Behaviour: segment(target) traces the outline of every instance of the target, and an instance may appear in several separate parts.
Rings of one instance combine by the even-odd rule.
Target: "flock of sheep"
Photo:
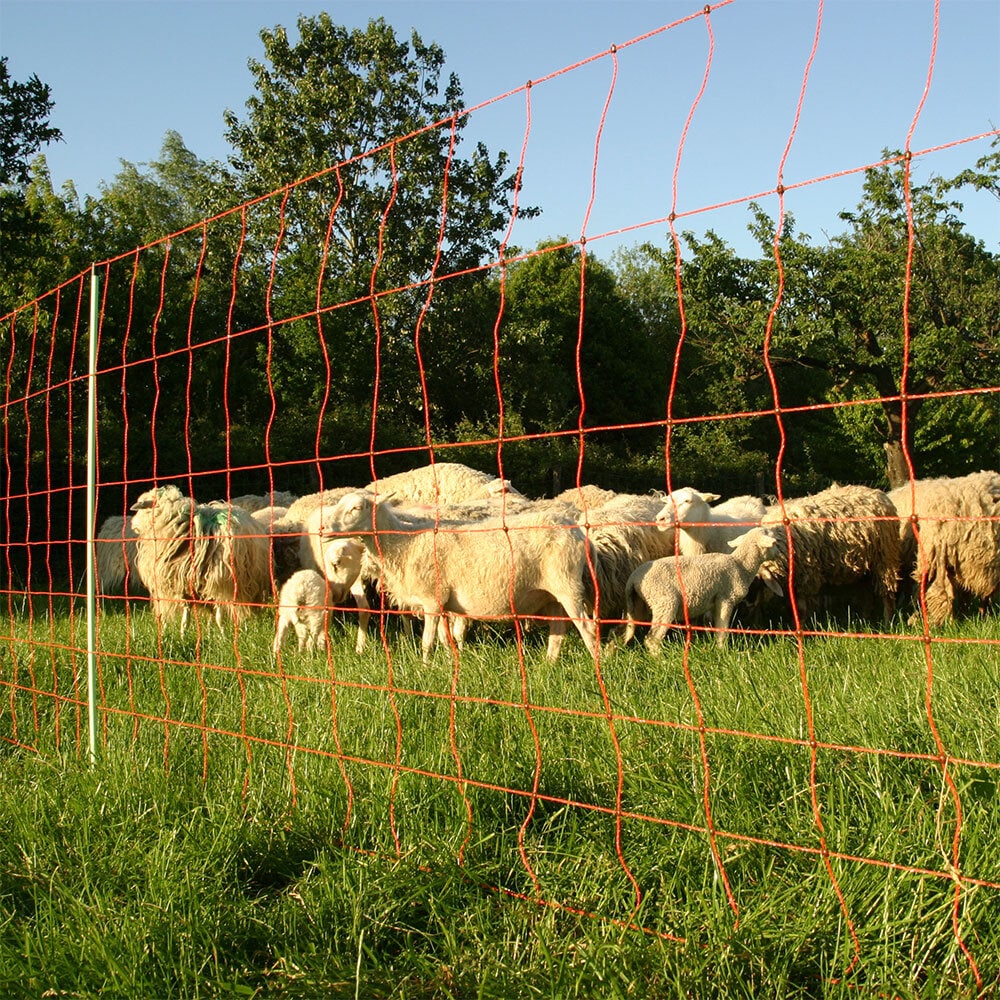
[[[638,623],[651,623],[646,647],[658,650],[669,625],[709,621],[721,646],[738,605],[782,598],[803,620],[821,608],[826,595],[846,587],[890,619],[901,597],[914,602],[923,594],[929,624],[939,625],[951,618],[963,593],[983,605],[1000,591],[1000,473],[984,471],[961,477],[917,480],[888,493],[866,487],[835,485],[819,493],[769,506],[752,496],[727,499],[690,488],[650,495],[619,494],[593,486],[573,487],[553,499],[529,500],[506,481],[457,463],[436,463],[354,488],[341,488],[301,497],[282,494],[199,504],[171,484],[148,490],[131,506],[132,516],[105,519],[96,538],[97,581],[101,594],[148,592],[151,609],[161,621],[180,614],[182,631],[196,606],[211,606],[220,626],[278,602],[274,655],[293,631],[301,651],[326,647],[329,610],[353,601],[357,608],[357,652],[366,645],[373,595],[407,622],[423,619],[422,650],[425,661],[438,641],[462,648],[469,620],[544,620],[549,627],[548,656],[554,660],[570,623],[596,657],[601,623],[622,643],[632,639]]]

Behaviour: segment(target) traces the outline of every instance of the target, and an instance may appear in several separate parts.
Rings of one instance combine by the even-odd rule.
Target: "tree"
[[[378,336],[380,426],[386,447],[401,440],[391,429],[394,416],[413,426],[406,414],[421,411],[421,397],[414,342],[430,279],[475,267],[499,247],[498,235],[509,224],[515,180],[503,151],[493,158],[481,143],[468,156],[460,153],[465,119],[460,85],[454,74],[443,82],[444,52],[415,34],[401,42],[383,19],[371,20],[366,29],[347,30],[323,15],[298,19],[298,42],[282,27],[261,31],[265,60],[249,62],[256,86],[244,119],[226,112],[227,138],[233,147],[231,182],[240,199],[260,198],[277,189],[280,194],[257,204],[254,216],[261,270],[273,275],[268,304],[274,348],[270,373],[281,411],[297,400],[299,425],[274,430],[300,438],[307,420],[345,429],[354,449],[370,418]],[[433,307],[440,312],[469,290],[470,281],[438,281],[433,286]],[[339,434],[327,443],[333,449],[343,442]],[[285,188],[303,176],[312,180]]]
[[[681,424],[672,436],[672,466],[702,467],[697,481],[727,493],[725,479],[745,480],[754,466],[772,465],[783,442],[782,474],[785,486],[813,490],[835,479],[895,486],[909,474],[904,454],[911,455],[918,476],[954,474],[995,464],[1000,401],[995,393],[974,393],[996,387],[1000,361],[1000,258],[965,230],[954,194],[963,184],[1000,191],[1000,156],[992,154],[951,180],[933,177],[925,184],[911,185],[909,193],[913,231],[909,297],[903,306],[909,242],[903,167],[887,163],[866,175],[863,200],[855,212],[842,214],[849,230],[819,247],[797,231],[791,216],[785,219],[779,246],[784,278],[780,308],[770,316],[778,293],[773,220],[753,205],[750,229],[762,249],[760,258],[741,258],[713,232],[700,239],[686,233],[681,278],[687,329],[673,403],[674,417],[766,411],[780,404],[786,439],[779,440],[777,419],[769,416]],[[659,330],[678,323],[673,253],[646,244],[620,260],[618,275],[647,322]],[[905,413],[901,398],[904,354],[908,360]],[[770,317],[771,331],[766,367],[763,347]]]
[[[5,275],[0,285],[0,315],[4,315],[18,304],[24,270],[39,256],[49,233],[40,214],[27,202],[25,190],[29,180],[29,163],[34,154],[45,144],[61,140],[61,131],[48,123],[53,104],[50,88],[33,75],[24,83],[11,80],[7,65],[7,57],[0,57],[0,236]]]
[[[967,232],[958,213],[962,204],[945,196],[963,181],[932,178],[926,185],[911,184],[909,201],[913,235],[909,295],[905,291],[907,258],[910,248],[903,166],[886,164],[867,173],[863,200],[856,211],[841,214],[851,229],[833,240],[823,259],[819,282],[829,319],[825,351],[816,361],[829,371],[842,395],[870,394],[880,398],[887,482],[894,487],[906,481],[909,471],[904,455],[910,453],[921,475],[980,467],[995,458],[986,429],[997,424],[998,413],[996,397],[943,400],[916,398],[903,405],[899,395],[940,393],[995,386],[1000,365],[1000,258]],[[948,429],[941,427],[941,413],[949,413]],[[992,185],[1000,183],[994,161]],[[982,183],[989,183],[985,172],[977,175]],[[919,434],[936,426],[936,435]],[[904,356],[908,375],[903,385]]]
[[[27,183],[30,158],[44,145],[62,138],[60,130],[49,125],[49,115],[54,105],[49,87],[33,74],[24,84],[11,80],[7,66],[7,57],[0,57],[0,186],[21,185]]]

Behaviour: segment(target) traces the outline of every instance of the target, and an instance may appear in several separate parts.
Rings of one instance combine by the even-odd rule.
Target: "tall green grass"
[[[574,636],[552,666],[536,629],[525,637],[523,662],[509,634],[480,630],[457,664],[445,649],[426,667],[415,644],[390,628],[391,667],[379,640],[356,657],[348,627],[336,624],[329,656],[270,655],[271,616],[258,614],[232,638],[203,623],[183,638],[142,612],[106,608],[100,622],[100,711],[97,762],[90,764],[85,744],[83,621],[46,605],[21,609],[11,635],[0,638],[0,996],[94,997],[974,997],[978,988],[960,939],[978,964],[984,996],[1000,988],[1000,663],[998,618],[980,618],[951,628],[932,645],[932,673],[916,633],[898,625],[904,638],[806,638],[803,667],[794,638],[735,638],[725,651],[696,636],[685,658],[681,640],[653,659],[638,644],[601,658],[599,674]],[[961,823],[956,937],[953,845],[959,806]],[[945,777],[931,720],[950,759]],[[714,844],[706,820],[705,762]]]

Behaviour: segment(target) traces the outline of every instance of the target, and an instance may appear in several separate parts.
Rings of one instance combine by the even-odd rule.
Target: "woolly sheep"
[[[791,537],[794,594],[800,614],[807,617],[817,609],[819,596],[826,588],[844,586],[869,577],[875,596],[881,601],[885,622],[891,618],[894,610],[900,563],[900,545],[895,509],[885,492],[861,486],[836,484],[812,496],[786,501],[783,512],[780,506],[769,507],[760,524],[778,526],[776,555],[763,564],[759,576],[777,594],[783,593],[779,580],[787,581],[790,566],[788,541]]]
[[[659,651],[668,627],[683,620],[683,611],[686,606],[688,619],[709,615],[716,630],[716,643],[720,648],[725,645],[732,616],[737,604],[744,599],[761,565],[776,549],[776,538],[766,529],[757,527],[728,542],[731,553],[709,553],[697,555],[663,557],[643,564],[632,573],[626,584],[626,627],[622,642],[627,644],[634,636],[638,612],[648,609],[651,626],[645,645],[652,654]]]
[[[255,513],[269,507],[288,507],[297,499],[296,495],[288,492],[274,491],[263,496],[253,495],[243,495],[232,499],[228,502],[234,506],[238,506],[250,513]]]
[[[221,626],[224,609],[237,622],[248,613],[248,604],[265,600],[270,592],[271,571],[268,547],[255,520],[241,508],[220,504],[197,505],[173,484],[144,492],[133,505],[133,526],[137,533],[136,569],[149,592],[154,613],[161,621],[181,609],[181,631],[185,629],[194,601],[214,603],[216,621]]]
[[[331,550],[329,516],[331,507],[315,509],[306,520],[300,555],[302,566],[318,567],[331,582],[339,586],[339,601],[344,601],[349,592],[360,610],[356,648],[359,653],[365,647],[369,625],[367,585],[377,585],[381,575],[377,559],[356,538],[353,543],[361,554],[360,565],[356,565],[353,553],[340,548]],[[428,504],[399,506],[393,501],[396,516],[410,524],[436,524],[439,528],[456,529],[472,521],[481,521],[491,517],[497,518],[536,507],[534,502],[512,492],[488,499],[469,501],[458,504]],[[459,648],[463,647],[468,620],[444,615],[439,630],[439,640],[447,642],[449,631]],[[336,572],[331,574],[329,564],[332,551],[338,558]],[[404,616],[403,626],[412,633],[411,617]],[[358,575],[352,579],[346,571],[355,568]],[[404,611],[416,610],[400,608]]]
[[[692,555],[706,552],[727,553],[730,541],[739,537],[761,521],[767,511],[763,502],[753,496],[740,496],[713,507],[709,505],[720,498],[719,494],[699,492],[689,486],[667,495],[666,502],[656,519],[658,525],[664,529],[675,526],[679,537],[678,547],[680,555]]]
[[[119,593],[124,589],[133,593],[144,590],[135,568],[137,549],[136,542],[137,534],[130,518],[112,514],[103,521],[95,537],[96,584],[98,593],[103,595]]]
[[[597,508],[614,499],[617,494],[613,491],[589,484],[584,484],[578,487],[571,487],[556,495],[552,500],[572,505],[579,515],[587,508]]]
[[[646,495],[616,494],[610,501],[579,514],[578,522],[584,530],[589,546],[594,573],[587,572],[586,581],[590,586],[596,580],[596,607],[601,621],[620,621],[625,608],[625,589],[628,578],[638,565],[674,553],[674,529],[664,530],[656,524],[656,517],[663,507],[663,495]]]
[[[326,541],[322,549],[322,573],[329,586],[329,604],[333,606],[343,606],[349,594],[353,598],[359,611],[355,649],[360,654],[366,646],[369,620],[369,603],[366,590],[366,584],[376,578],[376,573],[371,566],[367,551],[361,542],[354,538],[335,538]]]
[[[889,496],[899,516],[899,532],[903,564],[917,586],[926,575],[925,597],[929,624],[938,626],[953,617],[959,592],[966,592],[985,602],[1000,588],[1000,473],[985,470],[962,477],[918,480],[890,491]],[[913,528],[915,515],[919,539],[919,549]]]
[[[319,508],[333,507],[340,498],[358,488],[354,487],[337,487],[302,496],[289,504],[286,516],[288,520],[304,523],[313,511]]]
[[[512,486],[509,481],[469,467],[461,463],[439,462],[374,480],[366,488],[368,492],[383,496],[392,495],[399,504],[460,504],[470,501],[487,500],[505,493],[520,495]]]
[[[586,561],[583,533],[569,522],[555,523],[544,515],[529,513],[499,520],[491,518],[458,528],[440,529],[433,520],[397,516],[390,501],[379,501],[368,493],[355,493],[342,498],[330,516],[330,530],[361,539],[369,553],[378,560],[387,591],[400,608],[417,608],[424,616],[422,647],[425,662],[429,659],[440,617],[445,613],[483,619],[504,619],[548,613],[557,602],[577,627],[589,651],[596,656],[595,628],[585,613],[583,579]],[[566,628],[566,618],[551,620],[548,657],[556,660]]]
[[[273,652],[276,657],[290,629],[297,635],[299,653],[326,649],[327,615],[327,584],[323,577],[314,570],[298,570],[284,583],[279,594],[276,633],[273,643]]]

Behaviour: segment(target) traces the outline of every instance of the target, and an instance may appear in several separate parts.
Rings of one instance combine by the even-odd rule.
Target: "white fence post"
[[[87,502],[87,699],[88,709],[89,755],[92,763],[96,761],[96,582],[95,519],[96,497],[96,426],[97,404],[96,371],[98,331],[98,298],[99,280],[96,273],[96,267],[92,266],[91,274],[90,297],[88,387]]]

